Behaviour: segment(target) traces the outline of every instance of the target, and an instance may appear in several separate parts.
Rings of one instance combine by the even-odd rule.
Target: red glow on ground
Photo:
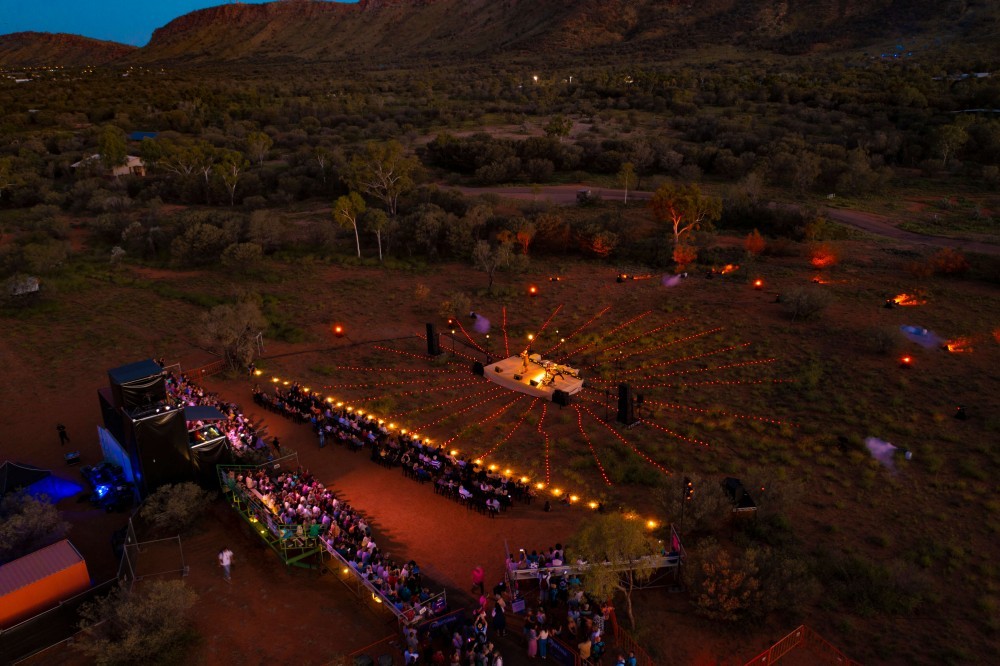
[[[903,356],[900,360],[900,365],[905,368],[908,368],[912,366],[912,357],[908,356]]]
[[[827,268],[833,266],[837,263],[837,257],[831,254],[820,252],[811,258],[811,264],[817,268]]]
[[[333,332],[336,337],[344,337],[344,327],[338,323],[333,326]]]
[[[947,341],[944,345],[944,347],[948,352],[955,353],[968,353],[973,351],[971,338],[958,338],[956,339]]]
[[[892,298],[892,300],[896,305],[903,306],[913,306],[924,305],[927,301],[914,294],[902,293]]]

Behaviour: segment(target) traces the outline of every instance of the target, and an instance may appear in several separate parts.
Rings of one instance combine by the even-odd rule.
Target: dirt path
[[[883,216],[863,211],[831,208],[823,208],[819,211],[831,220],[883,237],[912,244],[955,248],[968,252],[993,255],[1000,255],[1000,245],[956,238],[920,234],[900,229],[895,221]],[[558,205],[571,205],[577,203],[577,194],[582,190],[588,190],[605,201],[624,201],[625,190],[617,189],[594,188],[581,184],[544,186],[535,191],[530,187],[457,187],[451,188],[470,196],[485,194],[495,194],[503,197],[522,200],[542,199]],[[629,200],[649,200],[653,193],[646,191],[628,192]]]

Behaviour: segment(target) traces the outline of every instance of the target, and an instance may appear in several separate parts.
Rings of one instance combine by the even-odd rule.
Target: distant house
[[[125,164],[115,166],[110,169],[105,171],[105,175],[116,178],[130,175],[142,177],[146,175],[145,165],[143,161],[139,156],[127,155]],[[95,168],[102,169],[100,155],[94,154],[85,158],[80,161],[70,165],[73,169],[91,169]]]

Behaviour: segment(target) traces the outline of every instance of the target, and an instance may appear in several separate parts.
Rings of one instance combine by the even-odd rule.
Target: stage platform
[[[552,401],[556,391],[560,390],[572,396],[582,390],[584,383],[577,370],[548,360],[543,360],[538,354],[524,355],[507,358],[485,366],[484,374],[485,378],[505,388]]]

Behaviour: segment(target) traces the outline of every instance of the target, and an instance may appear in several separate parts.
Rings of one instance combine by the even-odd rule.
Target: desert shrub
[[[163,664],[182,663],[188,646],[196,636],[188,625],[187,615],[197,600],[197,595],[181,581],[156,581],[132,591],[122,587],[106,596],[84,605],[80,611],[82,635],[74,644],[75,648],[92,659],[100,666],[123,665],[140,663]]]
[[[191,528],[204,513],[206,505],[212,501],[215,494],[204,490],[193,482],[163,485],[146,499],[140,510],[140,517],[155,530],[162,533],[181,533]]]
[[[683,475],[675,474],[666,479],[656,491],[657,501],[671,521],[680,522],[683,510],[683,528],[690,533],[711,532],[721,528],[731,515],[732,504],[718,480],[694,474]],[[693,484],[694,492],[690,499],[685,499],[684,478],[689,478]]]
[[[954,276],[966,273],[970,267],[969,263],[964,254],[957,250],[952,248],[942,248],[932,257],[931,262],[935,273],[948,276]]]
[[[834,601],[861,615],[870,615],[874,613],[907,614],[916,611],[925,601],[923,587],[918,577],[899,567],[891,568],[881,563],[850,555],[828,557],[821,563],[819,573],[827,595]]]
[[[809,287],[799,287],[781,295],[781,301],[784,306],[785,310],[794,321],[814,319],[828,307],[832,301],[832,297],[828,291]]]
[[[877,326],[870,329],[867,333],[867,338],[872,351],[878,354],[885,355],[894,353],[899,347],[902,341],[900,333],[898,329],[894,327]]]
[[[6,562],[20,557],[62,538],[69,527],[67,523],[62,521],[56,507],[43,499],[37,499],[23,492],[8,494],[0,503],[0,562]]]
[[[766,247],[766,242],[764,238],[756,228],[744,238],[744,248],[747,254],[752,257],[756,257],[763,253]]]
[[[796,553],[763,546],[751,546],[744,549],[725,548],[710,538],[694,551],[692,561],[694,601],[697,613],[708,618],[729,622],[759,621],[775,612],[793,614],[799,613],[820,591],[819,584],[807,565]]]
[[[678,244],[673,247],[672,257],[677,269],[681,270],[695,262],[698,257],[697,249],[689,245],[683,244]]]
[[[472,302],[468,295],[462,292],[451,292],[441,304],[439,308],[439,314],[443,317],[453,317],[451,316],[461,317],[466,315],[472,310]]]
[[[809,248],[810,262],[815,268],[822,269],[827,269],[832,268],[838,264],[840,260],[840,255],[837,249],[829,243],[823,242],[813,245]]]
[[[250,272],[259,266],[263,257],[263,251],[260,245],[256,243],[235,243],[227,247],[222,254],[222,261],[223,265],[243,272]]]
[[[224,248],[229,244],[226,232],[222,228],[206,223],[196,223],[185,231],[182,235],[175,238],[171,244],[171,254],[174,262],[180,265],[198,265],[212,263],[219,258]]]

